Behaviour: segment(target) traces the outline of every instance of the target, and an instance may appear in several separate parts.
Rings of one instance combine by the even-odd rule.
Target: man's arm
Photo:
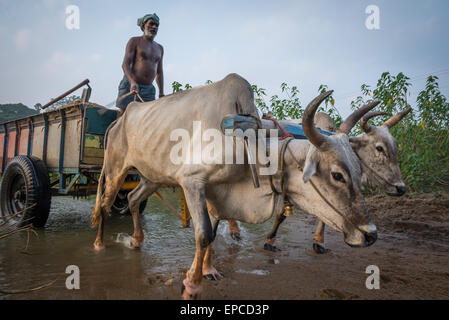
[[[157,69],[156,78],[156,82],[158,86],[159,90],[159,98],[163,97],[164,95],[164,86],[163,67],[163,57],[164,51],[162,46],[161,45],[162,54],[161,52],[161,57],[158,64]]]
[[[129,81],[130,83],[130,91],[134,90],[138,93],[138,85],[134,77],[131,69],[134,62],[135,57],[136,53],[136,42],[134,38],[131,38],[128,42],[127,46],[126,47],[125,55],[122,66],[125,75]]]

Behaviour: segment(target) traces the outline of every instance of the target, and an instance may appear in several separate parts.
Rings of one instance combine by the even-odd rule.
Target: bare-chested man
[[[124,72],[124,76],[119,85],[119,91],[116,105],[120,110],[120,114],[123,114],[128,104],[135,99],[133,93],[121,99],[119,99],[131,91],[138,92],[144,101],[150,101],[155,99],[155,88],[152,83],[155,79],[159,89],[159,98],[164,97],[163,60],[163,47],[154,41],[159,25],[159,17],[155,13],[148,14],[137,20],[137,24],[143,32],[143,35],[139,37],[132,37],[127,44],[126,51],[122,67]]]

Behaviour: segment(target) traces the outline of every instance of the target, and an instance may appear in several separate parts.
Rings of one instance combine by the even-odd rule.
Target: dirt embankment
[[[383,195],[370,196],[366,198],[369,210],[378,227],[386,231],[390,231],[406,235],[417,240],[429,240],[438,242],[449,243],[449,195],[417,194],[409,194],[396,198]]]
[[[385,195],[366,196],[366,200],[372,219],[378,229],[379,237],[377,242],[369,248],[350,248],[344,244],[342,235],[327,227],[325,237],[326,247],[331,250],[328,254],[316,255],[311,249],[312,239],[316,218],[297,212],[284,222],[276,243],[283,251],[270,253],[260,249],[255,249],[251,259],[240,260],[241,268],[246,270],[261,269],[267,272],[267,276],[237,273],[221,259],[222,254],[217,254],[217,267],[230,275],[230,279],[220,283],[206,283],[210,298],[264,299],[449,299],[449,195],[438,195],[426,194],[416,195],[410,194],[396,199]],[[374,264],[380,268],[380,290],[368,290],[365,284],[367,278],[366,267]],[[229,286],[229,280],[234,284]],[[254,242],[255,247],[259,246]]]

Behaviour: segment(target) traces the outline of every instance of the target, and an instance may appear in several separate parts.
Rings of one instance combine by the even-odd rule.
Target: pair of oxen
[[[203,276],[216,280],[220,275],[211,263],[211,244],[215,237],[219,221],[224,219],[252,223],[262,223],[275,215],[275,223],[267,239],[266,246],[272,246],[278,225],[285,219],[285,207],[291,205],[318,217],[320,222],[315,241],[315,250],[324,251],[323,238],[324,223],[343,234],[345,243],[353,247],[367,247],[377,240],[377,230],[370,218],[361,190],[362,178],[384,187],[387,193],[401,196],[405,191],[396,157],[398,144],[389,131],[409,110],[394,116],[379,127],[370,126],[366,121],[379,113],[366,114],[379,103],[373,102],[353,112],[338,129],[335,135],[327,136],[320,133],[314,123],[315,114],[321,102],[333,92],[327,92],[314,99],[305,110],[302,122],[303,129],[308,140],[286,139],[278,150],[281,169],[271,176],[260,176],[260,188],[254,188],[251,170],[247,164],[228,164],[222,159],[211,164],[197,163],[190,161],[173,162],[169,155],[178,142],[170,138],[170,133],[176,130],[185,132],[190,142],[185,159],[195,153],[193,140],[195,135],[192,123],[199,120],[203,129],[213,128],[219,130],[223,117],[236,112],[236,105],[241,114],[257,114],[252,89],[249,83],[237,74],[231,74],[220,81],[167,96],[152,102],[130,104],[123,116],[113,123],[107,130],[104,162],[99,182],[96,202],[91,217],[91,226],[99,226],[94,246],[97,251],[104,248],[103,235],[105,219],[120,188],[130,169],[135,168],[141,176],[140,184],[127,195],[134,225],[132,247],[139,247],[144,238],[139,219],[139,205],[161,186],[182,186],[194,225],[196,245],[195,257],[183,283],[183,299],[196,299],[201,296]],[[349,137],[349,132],[360,119],[365,134],[355,137]]]

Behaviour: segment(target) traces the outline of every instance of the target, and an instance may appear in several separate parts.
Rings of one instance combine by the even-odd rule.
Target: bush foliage
[[[411,106],[407,99],[411,85],[407,76],[400,72],[395,76],[385,71],[378,80],[375,88],[365,84],[361,84],[361,95],[350,103],[353,110],[377,99],[382,102],[372,111],[383,111],[388,115],[376,117],[369,121],[374,125],[381,125],[390,117],[412,106],[412,111],[395,126],[391,129],[391,133],[399,143],[399,152],[398,157],[403,179],[410,191],[418,192],[436,192],[449,190],[449,103],[441,92],[438,83],[438,76],[428,76],[425,88],[418,95],[415,105]],[[256,106],[263,113],[271,112],[273,117],[277,119],[297,119],[302,117],[304,108],[299,98],[300,92],[297,86],[290,87],[287,83],[281,83],[281,96],[275,95],[268,98],[265,89],[252,84]],[[343,120],[339,112],[335,107],[335,99],[331,94],[317,110],[331,115],[338,128]],[[191,88],[189,84],[183,85],[176,81],[172,84],[173,92],[177,92]],[[317,93],[322,93],[328,90],[327,85],[320,85]],[[357,126],[351,131],[353,135],[362,134],[361,129]],[[212,83],[209,79],[206,84]]]
[[[403,178],[406,184],[412,191],[423,192],[449,190],[449,104],[439,88],[438,77],[430,75],[427,79],[425,88],[418,95],[415,106],[410,105],[407,98],[411,84],[408,82],[409,78],[401,73],[395,76],[385,72],[378,81],[376,88],[372,89],[367,84],[361,87],[362,95],[352,102],[353,109],[369,101],[378,100],[382,101],[375,110],[387,112],[387,116],[373,118],[373,124],[380,125],[391,116],[412,106],[412,111],[399,123],[391,129],[391,133],[399,143],[399,153],[398,158]]]

